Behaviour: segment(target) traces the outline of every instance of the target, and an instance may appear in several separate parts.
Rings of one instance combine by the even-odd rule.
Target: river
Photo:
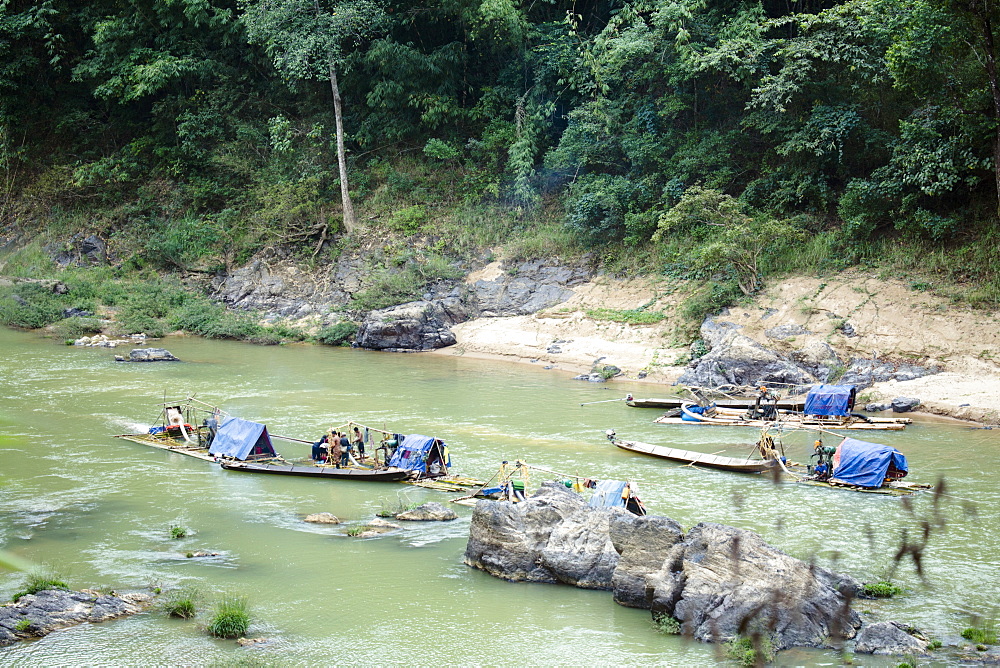
[[[385,507],[457,496],[395,483],[332,482],[228,472],[206,462],[111,437],[154,424],[162,401],[192,395],[242,417],[267,423],[270,433],[308,439],[349,419],[397,432],[435,435],[449,442],[456,473],[488,478],[503,460],[521,459],[563,473],[636,480],[651,513],[668,515],[686,526],[709,520],[750,529],[790,554],[870,580],[889,568],[903,532],[918,539],[924,518],[937,523],[924,553],[922,577],[907,559],[894,576],[909,592],[886,602],[859,601],[860,610],[910,623],[947,640],[967,625],[969,612],[995,613],[1000,566],[1000,494],[994,476],[1000,433],[925,417],[901,433],[869,433],[860,437],[896,446],[908,456],[913,481],[947,480],[936,522],[931,493],[919,494],[910,505],[897,498],[787,484],[776,486],[759,477],[705,471],[618,451],[603,436],[612,427],[623,437],[709,452],[745,453],[757,434],[750,429],[652,425],[656,411],[629,408],[619,401],[580,403],[666,393],[668,388],[621,382],[594,384],[571,380],[568,374],[535,366],[450,357],[382,353],[306,345],[266,347],[175,337],[162,341],[183,363],[115,364],[112,350],[67,347],[29,333],[0,329],[0,548],[58,571],[73,588],[198,587],[208,602],[225,591],[249,596],[253,615],[252,635],[273,639],[265,648],[249,649],[205,635],[206,612],[194,621],[173,620],[155,612],[103,624],[79,626],[0,650],[0,665],[96,664],[231,664],[252,658],[281,665],[347,663],[553,664],[557,663],[713,665],[720,659],[713,647],[654,632],[648,612],[618,607],[607,592],[501,581],[462,565],[471,508],[455,506],[459,521],[416,525],[373,539],[349,539],[345,527],[306,524],[305,514],[325,511],[358,525]],[[779,655],[779,663],[820,665],[840,662],[837,652],[797,650]],[[785,439],[792,459],[804,460],[811,438],[801,434]],[[0,572],[0,599],[7,599],[24,579],[20,573]],[[306,456],[309,445],[274,441],[285,457]],[[219,551],[217,558],[186,558],[186,551]],[[172,524],[193,532],[179,541],[169,537]],[[895,666],[898,660],[865,658],[865,665]]]

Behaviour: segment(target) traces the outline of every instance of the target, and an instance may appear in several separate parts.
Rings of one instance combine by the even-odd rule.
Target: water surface
[[[707,452],[747,453],[754,430],[652,425],[656,411],[628,408],[620,401],[580,403],[666,393],[666,388],[618,382],[602,385],[573,381],[559,370],[453,357],[379,353],[304,345],[271,347],[183,338],[162,342],[184,363],[114,364],[112,350],[69,348],[27,333],[0,330],[0,548],[58,570],[73,587],[199,586],[209,600],[225,591],[248,595],[255,615],[251,635],[273,638],[271,645],[251,651],[204,634],[205,614],[193,622],[170,620],[154,612],[111,623],[80,626],[0,651],[0,663],[18,665],[85,664],[206,664],[255,657],[283,664],[364,663],[552,664],[557,663],[713,665],[719,658],[712,647],[654,633],[648,612],[617,607],[607,592],[503,582],[462,565],[471,509],[456,505],[458,522],[422,524],[366,541],[347,538],[345,528],[304,524],[305,514],[330,511],[350,524],[363,523],[384,507],[456,496],[399,484],[322,481],[232,473],[199,460],[110,437],[154,424],[162,400],[194,395],[233,414],[267,423],[270,433],[308,439],[349,419],[395,432],[432,434],[448,441],[457,473],[484,478],[493,474],[502,460],[523,459],[559,473],[637,480],[650,512],[671,516],[687,527],[707,520],[752,529],[788,553],[871,581],[890,567],[903,532],[916,539],[925,518],[937,524],[924,553],[922,577],[907,560],[894,577],[910,591],[902,598],[859,606],[877,617],[904,620],[946,639],[966,625],[968,612],[990,611],[995,604],[1000,567],[1000,496],[992,474],[1000,433],[939,420],[920,420],[904,432],[861,435],[903,449],[916,481],[948,480],[937,516],[929,493],[906,505],[901,499],[792,485],[774,486],[764,479],[685,467],[617,450],[603,436],[612,427],[623,437]],[[780,663],[821,665],[840,661],[834,652],[798,651],[783,654]],[[813,436],[798,434],[785,438],[792,459],[804,459]],[[23,576],[0,572],[0,599],[15,592]],[[306,456],[308,445],[275,441],[287,457]],[[193,535],[172,541],[170,525],[188,526]],[[218,557],[188,559],[186,551],[219,551]],[[899,661],[866,658],[865,664],[893,666]]]

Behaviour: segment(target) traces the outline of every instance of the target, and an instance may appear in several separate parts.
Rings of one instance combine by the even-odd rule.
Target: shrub
[[[102,332],[102,323],[97,318],[74,317],[70,317],[57,322],[52,326],[55,338],[71,340],[77,339],[81,337]]]
[[[354,323],[346,321],[342,321],[323,328],[315,336],[316,341],[325,345],[329,345],[334,346],[343,344],[347,342],[355,335],[358,330],[358,326]]]
[[[172,539],[179,539],[184,538],[188,535],[188,531],[185,527],[174,525],[170,526],[170,535]]]
[[[738,635],[724,645],[728,657],[747,667],[772,662],[775,653],[771,639],[766,636],[759,636],[751,637]]]
[[[427,222],[428,216],[425,208],[421,205],[414,205],[399,210],[392,214],[387,224],[394,230],[407,233],[414,233],[420,230],[423,225]]]
[[[168,616],[189,619],[195,616],[197,611],[196,603],[200,596],[200,592],[194,588],[189,588],[170,592],[162,604],[162,609]]]
[[[667,635],[679,635],[681,632],[681,624],[679,620],[669,615],[660,615],[654,619],[654,626],[658,632]]]
[[[215,614],[212,618],[207,628],[209,634],[216,637],[227,638],[238,638],[246,635],[250,621],[249,606],[246,597],[231,595],[226,595],[218,603]]]
[[[18,632],[23,632],[27,631],[30,627],[32,623],[31,619],[25,618],[18,621],[15,625],[14,629]]]
[[[25,283],[0,289],[0,324],[26,329],[37,329],[61,320],[65,302],[48,288],[36,283]]]
[[[60,579],[58,575],[51,573],[34,572],[27,575],[21,590],[14,594],[11,599],[13,602],[17,602],[20,598],[26,595],[32,595],[42,591],[53,589],[60,589],[64,590],[68,589],[68,585]]]
[[[414,509],[420,505],[419,503],[408,503],[398,499],[395,505],[383,504],[380,510],[376,512],[376,516],[384,518],[393,517],[403,512]]]
[[[355,526],[350,528],[346,532],[348,536],[355,537],[359,535],[369,527],[365,526]]]
[[[890,598],[896,595],[903,593],[904,589],[898,585],[888,580],[881,580],[874,583],[863,583],[861,593],[864,597],[876,598]]]

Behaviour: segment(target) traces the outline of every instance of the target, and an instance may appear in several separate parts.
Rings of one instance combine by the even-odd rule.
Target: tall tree
[[[356,228],[356,219],[349,191],[343,126],[342,103],[338,76],[349,64],[349,57],[354,49],[377,33],[385,22],[386,15],[382,5],[373,0],[246,0],[241,3],[245,11],[244,18],[249,42],[263,45],[278,71],[291,80],[329,78],[334,104],[339,174],[342,198],[344,227],[349,232]]]

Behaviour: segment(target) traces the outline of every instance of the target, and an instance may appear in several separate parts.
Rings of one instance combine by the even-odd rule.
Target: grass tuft
[[[863,583],[861,591],[862,596],[872,598],[891,598],[904,592],[904,589],[898,585],[888,580],[882,580],[872,583]]]
[[[167,616],[185,619],[193,618],[197,613],[197,602],[201,597],[198,589],[192,587],[170,592],[162,603],[162,609]]]
[[[26,595],[32,595],[44,590],[59,589],[66,590],[69,586],[56,574],[50,573],[34,572],[27,575],[21,590],[14,594],[11,599],[15,603],[21,598]]]
[[[246,597],[233,595],[226,595],[218,603],[216,611],[207,628],[209,634],[216,637],[227,638],[236,638],[245,636],[249,627],[250,618],[248,601]]]

